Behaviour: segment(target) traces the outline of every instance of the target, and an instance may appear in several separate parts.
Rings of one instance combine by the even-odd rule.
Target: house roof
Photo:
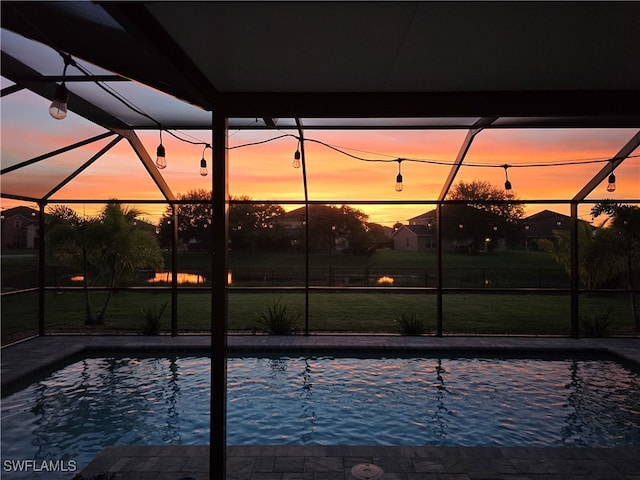
[[[39,218],[39,211],[29,207],[25,206],[18,206],[16,207],[10,208],[2,211],[3,218],[11,218],[12,216],[19,215],[27,219],[34,221]]]
[[[558,221],[570,221],[570,217],[566,215],[553,211],[546,209],[534,214],[523,218],[523,221],[530,222],[530,223],[537,222],[553,221],[554,223]]]
[[[436,210],[434,209],[419,215],[408,220],[410,223],[413,222],[433,221],[436,217]]]
[[[478,209],[474,207],[459,203],[455,203],[451,204],[444,204],[441,208],[443,218],[457,218],[462,220],[466,218],[472,218],[477,214]],[[434,209],[409,219],[410,222],[421,222],[430,220],[435,221],[436,215],[436,210]],[[491,218],[495,218],[497,222],[503,218],[494,213],[483,210],[484,218],[486,219]]]
[[[393,233],[394,236],[398,234],[402,230],[408,231],[417,237],[431,235],[435,232],[430,231],[425,225],[404,225]]]
[[[569,229],[571,218],[568,216],[546,209],[542,211],[522,219],[522,223],[524,223],[526,227],[526,234],[528,237],[549,238],[553,236],[553,230],[565,230]]]
[[[301,222],[305,220],[306,216],[306,211],[305,207],[300,207],[273,218],[276,221],[288,221]],[[309,205],[309,212],[310,216],[318,217],[331,210],[330,206],[318,204]]]

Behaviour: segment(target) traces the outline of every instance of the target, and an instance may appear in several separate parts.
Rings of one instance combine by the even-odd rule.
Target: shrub
[[[423,334],[427,331],[427,327],[424,321],[418,317],[415,313],[407,314],[402,312],[399,317],[394,321],[398,325],[399,333],[403,335],[419,335]]]
[[[258,321],[259,329],[273,335],[289,335],[298,332],[298,321],[301,315],[300,313],[294,314],[290,314],[287,310],[287,305],[282,303],[278,298],[268,307],[266,311],[258,314]]]
[[[158,335],[161,330],[161,318],[164,311],[169,302],[165,302],[158,310],[155,304],[150,309],[142,308],[142,316],[141,327],[143,335]]]
[[[611,309],[601,311],[589,316],[580,316],[580,322],[583,335],[589,337],[601,337],[608,336],[608,330],[612,322],[610,315],[612,309]]]

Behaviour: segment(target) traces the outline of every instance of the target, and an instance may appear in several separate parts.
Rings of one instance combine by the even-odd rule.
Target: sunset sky
[[[343,202],[363,200],[436,200],[467,132],[463,130],[306,130],[306,138],[331,145],[357,157],[385,162],[362,161],[345,155],[312,140],[305,143],[310,199]],[[637,132],[632,129],[494,129],[481,131],[474,142],[455,181],[485,180],[502,189],[505,179],[504,163],[510,165],[508,174],[517,197],[523,199],[571,199],[607,162],[551,167],[550,163],[603,159],[613,157]],[[22,92],[2,98],[2,164],[3,168],[102,133],[103,129],[71,113],[61,122],[48,116],[48,101],[28,92]],[[247,196],[257,200],[303,200],[302,170],[291,167],[298,141],[291,136],[262,144],[232,149],[229,153],[229,189],[232,196]],[[54,195],[51,199],[161,199],[160,195],[128,143],[124,140]],[[109,138],[4,175],[1,179],[3,193],[42,196],[113,139]],[[203,147],[182,142],[164,132],[163,143],[167,152],[167,168],[161,172],[174,193],[183,194],[191,189],[211,189],[211,176],[201,177],[198,172]],[[640,195],[640,158],[628,158],[616,171],[617,191],[606,192],[606,180],[588,198],[638,199]],[[371,221],[390,226],[397,221],[405,222],[410,218],[431,209],[431,205],[353,205],[369,214]],[[229,147],[267,140],[285,134],[297,135],[295,131],[231,130]],[[153,158],[160,139],[157,131],[137,132]],[[206,131],[182,131],[175,134],[190,140],[211,143],[211,133]],[[134,207],[145,212],[150,221],[156,222],[165,206],[139,204]],[[568,205],[527,205],[526,216],[546,208],[568,214]],[[397,158],[402,158],[403,192],[394,191],[398,165]],[[71,205],[78,213],[94,214],[97,207],[89,203]],[[2,208],[26,204],[2,198]],[[586,205],[579,210],[579,216],[587,219],[591,205]],[[522,164],[540,163],[548,166],[523,168]],[[211,169],[211,150],[206,150],[205,155]],[[286,205],[287,210],[299,205]]]

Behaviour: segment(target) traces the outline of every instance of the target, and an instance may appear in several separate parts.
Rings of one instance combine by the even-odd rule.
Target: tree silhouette
[[[594,230],[590,224],[581,221],[578,225],[578,243],[579,277],[582,284],[587,290],[593,290],[601,287],[609,281],[619,275],[622,264],[621,258],[609,247],[615,240],[615,234],[611,229],[599,228]],[[571,230],[554,230],[554,239],[541,239],[540,244],[542,248],[552,254],[558,263],[563,266],[569,276],[571,272]]]
[[[127,209],[116,203],[108,203],[97,217],[83,219],[63,208],[54,209],[49,217],[49,227],[47,231],[49,255],[62,263],[82,270],[85,299],[85,324],[104,323],[107,310],[114,288],[122,282],[136,274],[140,269],[153,268],[162,268],[163,260],[156,238],[149,225],[138,220],[139,211],[132,209]],[[93,315],[88,287],[92,285],[109,286],[106,298],[97,316]]]
[[[450,204],[442,206],[442,214],[441,227],[443,231],[443,237],[453,240],[459,245],[473,252],[484,249],[486,239],[495,240],[499,238],[516,241],[519,237],[519,229],[518,222],[524,214],[524,208],[521,204],[505,203],[516,198],[512,196],[508,197],[503,189],[496,187],[485,181],[478,181],[466,182],[462,181],[452,187],[446,199],[464,201],[464,204]],[[496,242],[490,240],[489,245],[494,246]]]
[[[274,204],[234,203],[232,202],[229,209],[229,234],[230,246],[231,250],[254,251],[266,251],[281,250],[287,248],[287,241],[283,227],[273,220],[283,214],[284,210],[281,206]],[[250,197],[243,196],[231,200],[249,201]]]
[[[630,293],[631,311],[636,332],[640,332],[640,310],[637,297],[634,292],[636,288],[636,278],[640,262],[640,210],[638,206],[622,204],[615,202],[600,202],[593,207],[591,213],[595,218],[603,214],[609,216],[609,228],[614,232],[608,246],[622,261],[623,266],[622,270],[626,273],[627,283]]]
[[[230,248],[234,250],[257,250],[255,251],[282,249],[286,243],[283,229],[273,222],[273,218],[283,214],[284,210],[280,205],[272,204],[234,203],[236,201],[248,202],[250,198],[246,196],[235,198],[231,196],[229,210],[229,234]],[[178,228],[178,240],[183,246],[191,245],[204,250],[210,250],[212,245],[211,226],[214,214],[211,203],[211,192],[203,189],[189,191],[183,195],[176,195],[180,203],[176,205]],[[168,206],[158,225],[162,246],[170,247],[173,228],[172,223],[173,219],[172,208]]]
[[[329,205],[309,205],[309,251],[315,253],[340,253],[363,254],[378,243],[382,243],[384,232],[383,227],[368,223],[368,216],[363,212],[346,205],[337,206]],[[283,217],[297,220],[298,226],[289,230],[290,239],[297,245],[303,246],[305,222],[308,220],[304,218],[305,212],[304,207],[287,213]],[[282,221],[276,218],[276,222]]]
[[[187,202],[177,204],[176,209],[178,225],[178,239],[183,245],[194,244],[203,249],[209,249],[212,243],[211,238],[212,205],[211,202],[211,191],[203,189],[188,190],[184,195],[178,194],[177,199],[182,202]],[[172,242],[173,223],[172,207],[168,206],[165,211],[159,222],[158,228],[161,245],[164,247],[170,247]]]
[[[461,181],[457,184],[453,186],[446,198],[450,200],[468,200],[467,205],[474,208],[490,212],[514,223],[518,221],[524,215],[524,208],[522,204],[502,203],[511,200],[517,200],[516,196],[508,196],[506,191],[493,185],[488,182],[475,180],[470,182]]]

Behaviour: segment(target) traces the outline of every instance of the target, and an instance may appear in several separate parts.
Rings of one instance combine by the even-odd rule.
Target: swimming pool
[[[346,444],[496,446],[579,446],[602,447],[640,446],[640,372],[611,359],[451,358],[423,358],[283,357],[237,357],[228,359],[227,443],[232,444]],[[210,358],[204,357],[139,358],[134,357],[84,358],[2,399],[2,459],[73,460],[80,469],[106,446],[122,444],[207,444],[209,440]]]

